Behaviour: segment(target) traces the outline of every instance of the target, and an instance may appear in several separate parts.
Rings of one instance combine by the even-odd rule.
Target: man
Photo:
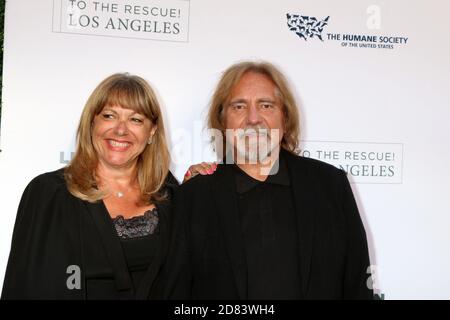
[[[224,162],[217,167],[215,174],[195,177],[182,186],[177,198],[177,215],[185,219],[190,270],[190,291],[192,299],[371,299],[374,293],[367,287],[369,258],[365,231],[348,181],[344,172],[328,164],[296,155],[299,141],[299,120],[295,100],[282,73],[269,63],[242,62],[232,66],[224,72],[213,96],[208,118],[208,126],[221,132],[226,141],[219,141],[215,135],[216,151],[225,152]]]

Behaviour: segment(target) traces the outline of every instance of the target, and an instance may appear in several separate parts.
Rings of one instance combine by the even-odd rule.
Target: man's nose
[[[262,119],[261,118],[260,111],[257,105],[251,104],[248,110],[247,119],[248,124],[255,125],[253,124],[258,124],[260,123]]]

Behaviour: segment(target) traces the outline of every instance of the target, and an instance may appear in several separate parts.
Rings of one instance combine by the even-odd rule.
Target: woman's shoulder
[[[169,201],[173,198],[174,194],[178,188],[179,187],[179,183],[178,181],[173,174],[169,171],[166,177],[161,189],[160,190],[160,194],[164,196],[166,199],[164,200],[169,200]]]
[[[64,175],[64,168],[60,168],[60,169],[53,171],[40,174],[32,179],[30,183],[39,184],[54,184],[56,185],[65,184]]]
[[[62,168],[57,170],[40,174],[32,179],[28,184],[27,189],[31,189],[43,191],[48,191],[66,187],[64,176],[64,168]]]
[[[65,192],[67,189],[64,176],[64,168],[62,168],[57,170],[41,174],[33,178],[28,184],[26,188],[24,193],[30,193],[34,195],[38,195],[41,197],[45,197],[45,195],[52,195],[61,191]]]
[[[60,217],[63,216],[71,221],[70,217],[74,211],[74,204],[71,200],[65,184],[63,168],[55,171],[44,173],[37,176],[31,180],[25,189],[20,200],[16,220],[16,225],[15,229],[22,230],[31,230],[28,228],[33,228],[46,230],[49,221],[53,221],[56,216]],[[23,227],[23,223],[29,223],[26,221],[33,221],[33,225],[29,227]]]
[[[180,185],[178,181],[172,173],[173,172],[169,171],[165,180],[165,185],[170,188],[175,188],[175,189]]]

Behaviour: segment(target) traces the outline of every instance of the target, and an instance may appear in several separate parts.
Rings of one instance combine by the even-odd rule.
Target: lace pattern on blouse
[[[153,234],[156,230],[159,220],[158,213],[156,207],[152,209],[147,211],[142,215],[137,216],[127,219],[120,215],[112,219],[113,223],[118,235],[122,239],[129,239],[133,238],[142,237]]]

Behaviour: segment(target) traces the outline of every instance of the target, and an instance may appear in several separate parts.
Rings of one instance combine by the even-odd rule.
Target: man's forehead
[[[276,96],[272,97],[266,96],[260,96],[262,97],[257,97],[255,100],[258,102],[267,102],[274,103],[278,100]],[[240,103],[244,103],[249,101],[249,99],[248,98],[240,97],[232,97],[229,101],[230,104]]]
[[[281,98],[281,94],[278,88],[274,86],[273,90],[266,92],[260,92],[248,90],[249,91],[243,90],[237,91],[231,91],[226,101],[229,103],[246,102],[251,100],[255,100],[258,102],[279,102]]]

